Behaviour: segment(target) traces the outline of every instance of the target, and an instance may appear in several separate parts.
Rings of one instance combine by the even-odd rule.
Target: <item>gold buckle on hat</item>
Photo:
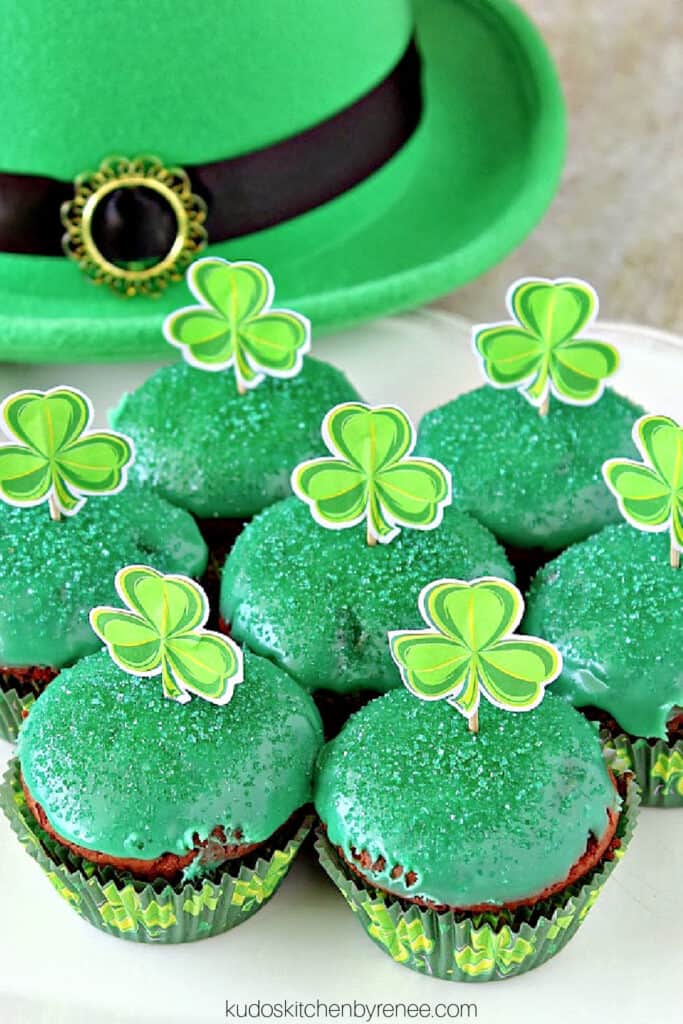
[[[158,296],[171,282],[181,280],[186,268],[206,245],[207,235],[205,227],[206,209],[204,201],[193,192],[187,173],[180,167],[167,168],[157,157],[141,156],[136,158],[110,157],[103,161],[97,171],[81,174],[74,180],[74,197],[62,204],[60,214],[65,230],[62,245],[66,256],[78,263],[80,269],[96,283],[109,285],[116,293],[124,296],[145,295]],[[175,217],[176,227],[175,238],[167,253],[151,264],[148,260],[142,265],[118,264],[109,260],[100,249],[93,235],[93,219],[100,204],[115,191],[130,188],[150,190],[163,198]]]

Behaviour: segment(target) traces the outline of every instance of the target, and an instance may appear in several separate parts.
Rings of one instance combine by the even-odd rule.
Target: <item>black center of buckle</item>
[[[105,259],[114,264],[149,263],[160,262],[170,251],[178,234],[178,224],[175,212],[166,198],[158,192],[144,186],[136,185],[131,187],[119,187],[102,197],[93,213],[91,227],[93,241]]]

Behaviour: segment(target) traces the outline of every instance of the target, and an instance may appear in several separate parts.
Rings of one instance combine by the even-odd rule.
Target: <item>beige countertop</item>
[[[518,0],[539,27],[557,63],[565,91],[569,118],[569,148],[561,188],[544,220],[522,246],[491,272],[436,304],[476,321],[498,318],[507,284],[522,274],[579,275],[594,284],[601,298],[601,317],[643,323],[683,332],[683,0],[576,0],[570,5],[551,0]]]

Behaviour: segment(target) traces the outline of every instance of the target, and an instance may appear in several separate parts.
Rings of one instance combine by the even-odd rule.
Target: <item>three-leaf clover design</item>
[[[473,341],[485,375],[493,386],[500,388],[518,388],[527,400],[544,414],[548,408],[550,392],[566,404],[587,405],[596,402],[603,393],[606,378],[615,373],[619,363],[618,351],[609,343],[580,336],[595,320],[598,310],[598,296],[589,284],[579,279],[565,278],[555,280],[524,278],[514,282],[507,293],[506,302],[512,321],[474,326]]]
[[[643,458],[643,463],[628,459],[615,458],[605,461],[602,470],[605,481],[617,499],[620,512],[629,523],[638,529],[649,532],[671,532],[671,563],[676,568],[680,563],[680,553],[683,549],[683,428],[672,418],[662,415],[646,415],[637,420],[633,429],[634,441]]]
[[[223,635],[203,628],[209,613],[208,601],[202,587],[185,576],[165,575],[145,565],[131,565],[120,570],[115,577],[116,589],[126,608],[97,607],[90,612],[90,622],[94,631],[104,642],[113,661],[126,672],[139,677],[161,676],[164,695],[180,703],[186,703],[195,695],[216,705],[228,704],[236,685],[243,680],[242,653],[235,643]]]
[[[74,515],[85,503],[87,496],[112,494],[122,490],[126,483],[128,469],[134,458],[133,443],[128,437],[112,431],[92,432],[88,430],[93,418],[93,409],[89,399],[77,389],[60,386],[47,391],[20,391],[8,396],[0,407],[0,426],[11,442],[0,445],[0,497],[8,503],[20,507],[32,507],[48,501],[53,518]]]
[[[445,699],[469,720],[474,729],[481,695],[497,707],[516,712],[530,711],[543,701],[545,687],[561,673],[562,661],[559,651],[550,643],[535,637],[514,634],[525,610],[522,595],[513,584],[495,577],[482,577],[469,582],[455,579],[442,579],[429,584],[422,591],[419,598],[420,612],[429,629],[416,631],[394,631],[389,633],[390,650],[407,688],[420,699],[430,701]]]
[[[180,350],[189,365],[208,371],[220,371],[234,366],[239,392],[257,387],[267,376],[291,378],[300,372],[304,355],[310,348],[310,322],[302,315],[287,309],[273,309],[274,285],[269,272],[260,264],[248,261],[236,262],[211,257],[197,260],[188,269],[186,282],[199,304],[182,308],[169,315],[164,322],[163,329],[166,340]]]
[[[451,502],[451,478],[447,469],[434,459],[410,458],[416,439],[413,425],[405,412],[394,406],[371,407],[360,403],[343,403],[331,409],[323,421],[322,435],[332,458],[318,458],[301,463],[293,472],[291,482],[295,494],[308,504],[316,521],[323,526],[334,530],[352,527],[366,520],[368,543],[389,543],[405,526],[420,530],[431,530],[441,523],[444,507]]]

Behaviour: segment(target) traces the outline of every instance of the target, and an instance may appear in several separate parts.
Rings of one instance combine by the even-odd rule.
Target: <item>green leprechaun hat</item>
[[[537,32],[509,0],[282,0],[211,0],[189,7],[167,0],[71,1],[66,7],[37,0],[0,1],[11,34],[0,65],[0,359],[27,361],[113,360],[167,354],[160,324],[184,300],[183,272],[198,253],[264,263],[278,280],[278,300],[310,316],[317,331],[423,303],[471,279],[505,256],[537,222],[556,189],[564,147],[564,110],[555,71]]]

